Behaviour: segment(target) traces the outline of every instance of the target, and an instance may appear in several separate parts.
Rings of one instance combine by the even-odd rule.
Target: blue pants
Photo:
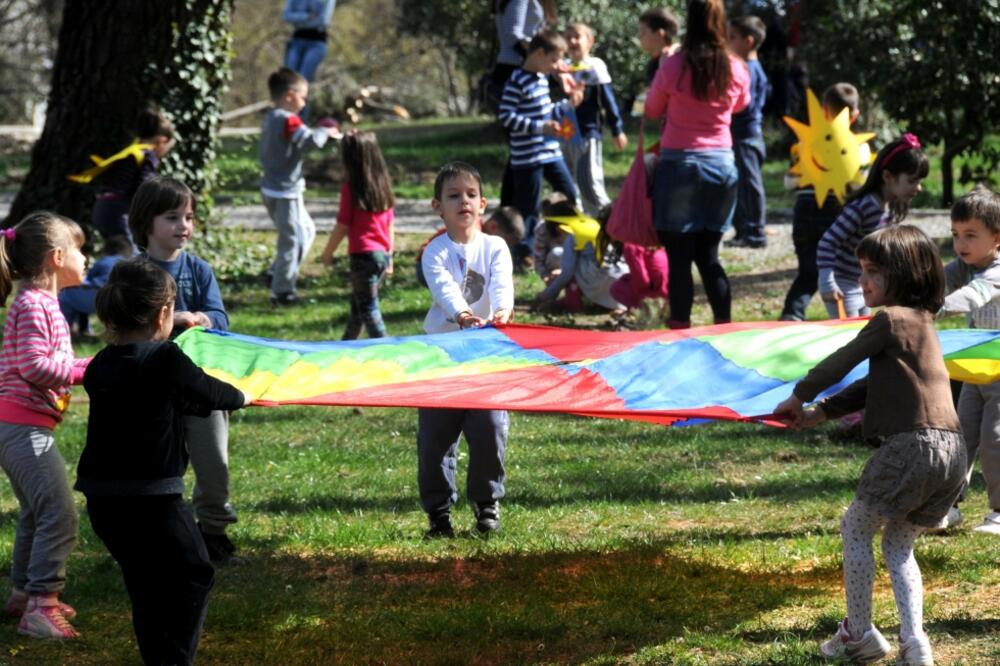
[[[287,42],[284,65],[299,73],[311,83],[314,79],[318,68],[325,56],[328,48],[325,40],[304,39],[293,37]]]
[[[766,221],[765,194],[762,173],[762,165],[766,155],[765,143],[761,136],[733,141],[734,156],[739,178],[737,192],[737,203],[733,221],[737,237],[756,243],[766,243],[765,226]]]
[[[439,409],[418,409],[417,449],[418,453],[418,484],[421,503],[425,512],[432,514],[448,511],[459,499],[456,481],[457,453],[459,439],[464,432],[469,450],[469,465],[467,477],[467,496],[474,505],[496,502],[504,496],[505,469],[504,464],[510,417],[506,411],[493,410]]]
[[[359,337],[363,326],[370,338],[386,337],[387,333],[379,305],[379,286],[385,275],[388,265],[388,255],[383,252],[350,253],[350,275],[352,290],[349,319],[342,338],[344,340],[353,340]]]
[[[89,331],[89,315],[96,313],[95,303],[98,287],[81,285],[79,286],[66,288],[60,291],[58,296],[61,311],[72,328],[75,323],[78,331],[82,333]]]
[[[532,256],[534,239],[534,232],[538,222],[543,180],[549,183],[555,191],[565,194],[572,203],[577,199],[577,189],[562,157],[553,161],[531,166],[516,166],[511,168],[513,191],[513,204],[524,217],[525,234],[522,240],[514,249],[515,259]]]

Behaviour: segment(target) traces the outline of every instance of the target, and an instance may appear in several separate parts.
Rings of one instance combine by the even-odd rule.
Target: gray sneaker
[[[897,664],[908,666],[933,666],[934,662],[929,639],[926,633],[922,633],[913,635],[905,641],[900,640],[900,647],[899,654],[897,658]]]
[[[881,633],[874,626],[863,634],[862,638],[856,641],[851,640],[846,617],[838,626],[838,631],[832,638],[820,645],[820,652],[826,659],[839,662],[854,663],[869,663],[877,661],[888,655],[891,651],[891,646]]]

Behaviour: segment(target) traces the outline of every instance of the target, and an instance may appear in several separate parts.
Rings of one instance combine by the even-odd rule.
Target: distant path
[[[422,199],[397,199],[396,204],[396,230],[401,233],[431,233],[442,225],[441,219],[432,211],[429,201]],[[730,250],[741,254],[757,254],[763,258],[770,255],[792,253],[790,209],[769,211],[768,235],[769,247],[764,250]],[[272,230],[273,226],[262,204],[254,204],[233,206],[224,202],[217,204],[224,225],[255,230]],[[950,238],[950,218],[947,209],[919,209],[911,212],[907,222],[917,225],[934,238]],[[339,200],[330,198],[307,199],[306,206],[320,230],[329,230],[334,226]],[[14,196],[12,192],[0,192],[0,220],[6,216]]]

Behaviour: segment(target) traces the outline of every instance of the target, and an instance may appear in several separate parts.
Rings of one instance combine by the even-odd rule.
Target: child
[[[808,186],[797,190],[793,212],[792,236],[798,263],[797,274],[787,294],[780,319],[787,321],[803,321],[810,302],[818,287],[817,249],[820,239],[841,212],[842,207],[835,197],[828,195],[822,208],[817,206],[814,187]],[[850,83],[838,83],[832,85],[823,92],[822,103],[824,113],[828,120],[835,118],[843,109],[848,108],[850,121],[852,125],[860,115],[858,90]],[[865,142],[859,147],[861,164],[867,165],[870,160],[870,146]],[[799,181],[798,176],[786,176],[785,188],[795,189]]]
[[[765,232],[766,217],[765,194],[762,173],[762,164],[767,155],[762,130],[762,118],[769,85],[767,77],[758,59],[758,50],[766,37],[766,27],[763,21],[755,16],[744,16],[729,20],[728,41],[730,50],[746,62],[751,78],[750,103],[743,111],[733,114],[731,127],[734,155],[739,174],[736,208],[733,221],[737,235],[726,244],[734,247],[764,248],[768,244]]]
[[[612,244],[628,267],[628,272],[620,277],[611,285],[610,294],[612,298],[630,310],[648,305],[652,311],[662,311],[668,294],[668,261],[664,247],[648,247],[635,244],[619,242]],[[608,245],[606,230],[606,222],[610,215],[610,206],[597,218],[602,224],[598,244],[603,247]]]
[[[938,317],[965,313],[969,327],[989,329],[1000,328],[1000,223],[1000,194],[980,187],[961,197],[952,207],[952,236],[957,258],[944,267],[948,294]],[[996,421],[1000,408],[1000,382],[982,385],[967,383],[962,385],[957,407],[967,451],[967,484],[971,476],[977,452],[980,457],[982,473],[986,482],[990,511],[976,531],[1000,535],[1000,422]],[[962,521],[961,513],[954,506],[942,528],[953,527]]]
[[[429,243],[422,257],[422,266],[434,301],[424,321],[425,333],[433,334],[508,322],[512,314],[514,299],[511,256],[506,244],[499,238],[480,233],[480,223],[487,203],[481,192],[481,179],[477,170],[468,164],[453,162],[443,167],[436,177],[432,206],[444,221],[447,232]],[[495,532],[500,526],[499,501],[504,495],[504,462],[509,423],[508,412],[498,410],[420,409],[418,419],[418,483],[422,507],[429,517],[428,537],[455,536],[451,521],[451,507],[459,500],[455,474],[459,436],[464,433],[469,449],[467,492],[475,514],[477,530],[481,533]]]
[[[146,256],[171,276],[178,287],[172,317],[174,335],[194,325],[226,331],[229,321],[213,271],[205,261],[183,250],[193,233],[195,201],[192,191],[180,180],[157,177],[143,184],[137,192],[130,212],[129,221],[133,237]],[[228,443],[228,412],[216,409],[205,415],[186,415],[183,421],[184,433],[190,452],[196,480],[191,500],[210,556],[216,564],[238,564],[243,561],[235,555],[235,547],[226,535],[226,528],[237,521],[237,515],[229,500]]]
[[[124,235],[131,240],[127,219],[130,203],[138,187],[146,180],[155,176],[161,161],[175,145],[174,127],[156,104],[150,102],[139,113],[135,123],[136,139],[127,147],[112,157],[100,161],[97,166],[83,173],[70,177],[74,182],[87,183],[100,174],[99,186],[92,214],[92,224],[105,240],[117,235]]]
[[[261,191],[265,206],[278,231],[276,257],[270,269],[270,303],[276,306],[297,304],[300,299],[296,291],[296,282],[299,270],[315,238],[315,225],[304,205],[305,180],[302,174],[305,151],[311,148],[322,148],[330,138],[338,139],[341,135],[339,129],[332,127],[309,129],[297,114],[305,107],[309,88],[307,80],[293,70],[283,67],[268,77],[268,88],[274,107],[267,113],[262,126],[259,152],[262,169]]]
[[[611,78],[604,60],[589,55],[595,41],[593,29],[585,23],[570,23],[566,30],[565,37],[570,57],[568,64],[577,86],[583,89],[583,100],[575,111],[581,142],[565,141],[562,146],[564,159],[580,190],[584,213],[595,217],[603,207],[610,203],[604,184],[602,145],[603,118],[607,120],[611,128],[615,147],[620,151],[627,146],[627,137],[624,131],[624,122],[611,86]]]
[[[872,587],[876,569],[872,551],[872,536],[883,526],[882,548],[900,617],[900,664],[932,664],[931,646],[922,626],[922,588],[919,568],[913,554],[914,541],[925,529],[937,526],[961,491],[965,477],[966,454],[952,400],[949,381],[934,323],[934,315],[943,304],[944,276],[936,246],[921,230],[904,224],[881,229],[861,240],[856,253],[861,265],[860,285],[867,307],[884,306],[850,342],[812,369],[774,413],[786,415],[793,425],[809,426],[865,407],[863,428],[866,437],[882,437],[882,445],[864,467],[854,499],[841,522],[847,614],[835,636],[821,645],[822,656],[866,663],[882,658],[891,651],[888,642],[872,624]],[[867,359],[869,364],[868,376],[803,411],[802,406]]]
[[[5,305],[15,280],[22,282],[5,319],[0,364],[0,463],[8,477],[21,507],[12,551],[11,592],[6,605],[6,614],[20,618],[18,633],[38,638],[75,638],[80,635],[69,622],[77,613],[58,599],[65,584],[66,561],[76,541],[78,517],[66,474],[64,460],[55,444],[54,431],[70,401],[70,384],[80,384],[88,359],[74,359],[67,322],[59,310],[57,295],[60,289],[82,283],[85,261],[80,249],[86,239],[81,228],[71,220],[49,212],[35,212],[13,227],[0,231],[0,305]]]
[[[679,44],[672,43],[680,29],[680,21],[667,7],[654,7],[643,12],[639,19],[638,36],[641,49],[651,58],[646,69],[646,79],[647,85],[652,84],[659,66],[663,59],[671,55],[679,49]]]
[[[352,291],[349,320],[341,339],[348,340],[358,339],[364,326],[370,338],[385,337],[387,333],[379,307],[379,286],[385,275],[392,274],[394,200],[391,177],[373,132],[351,132],[343,139],[342,158],[346,177],[342,185],[337,221],[322,255],[322,262],[327,266],[332,265],[333,255],[343,239],[348,238]]]
[[[905,218],[911,201],[921,189],[920,181],[927,176],[929,167],[927,158],[920,149],[920,143],[916,136],[908,133],[901,138],[890,143],[880,151],[864,185],[853,195],[834,223],[821,238],[817,248],[817,266],[819,270],[819,288],[830,318],[841,316],[854,317],[868,314],[861,287],[857,283],[860,271],[853,254],[861,239],[879,227],[889,223],[898,223]]]
[[[187,461],[183,420],[193,414],[207,415],[212,410],[234,410],[249,404],[252,398],[231,386],[206,375],[169,339],[174,323],[174,301],[177,290],[172,278],[148,258],[139,257],[118,263],[97,296],[97,314],[106,328],[109,344],[94,357],[83,380],[91,402],[86,443],[79,462],[75,489],[85,494],[91,526],[121,568],[132,606],[133,625],[142,659],[147,664],[193,664],[214,575],[206,547],[183,499],[185,470]],[[188,441],[192,454],[199,443]]]
[[[550,239],[562,241],[561,265],[558,273],[537,297],[538,304],[544,304],[554,301],[571,280],[575,281],[582,295],[592,302],[617,314],[624,314],[624,306],[610,295],[611,285],[629,270],[620,260],[620,251],[612,250],[602,222],[579,214],[568,201],[553,205],[546,213],[546,231]]]
[[[523,66],[515,70],[506,84],[500,106],[499,121],[510,133],[511,169],[514,191],[513,204],[525,218],[525,236],[513,255],[519,271],[532,265],[532,243],[537,223],[543,177],[556,191],[563,192],[572,202],[577,199],[577,191],[563,158],[556,135],[561,131],[559,121],[567,110],[566,101],[555,104],[551,102],[547,76],[553,72],[566,50],[566,41],[558,34],[547,29],[532,37]],[[581,91],[574,91],[573,102],[579,104]]]
[[[511,206],[499,206],[482,224],[483,233],[501,238],[507,245],[511,252],[524,237],[524,225],[523,218],[517,210]],[[424,287],[428,286],[422,267],[422,256],[427,247],[433,240],[447,231],[446,227],[441,227],[424,242],[417,252],[416,263],[416,274],[418,283]]]
[[[95,298],[98,289],[105,284],[112,268],[120,260],[132,256],[133,246],[129,236],[119,234],[108,238],[103,245],[101,256],[87,272],[85,279],[80,286],[63,289],[59,294],[60,308],[69,324],[71,336],[84,336],[89,334],[89,316],[95,312]]]

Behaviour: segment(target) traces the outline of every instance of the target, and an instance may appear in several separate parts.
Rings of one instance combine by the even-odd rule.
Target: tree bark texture
[[[32,150],[31,166],[3,226],[11,226],[31,211],[49,208],[87,225],[96,187],[73,184],[66,177],[92,166],[88,155],[108,156],[125,147],[135,136],[132,124],[146,101],[156,101],[173,120],[180,140],[169,165],[180,165],[182,175],[201,171],[214,155],[211,149],[218,124],[218,113],[199,115],[192,110],[217,110],[225,85],[210,87],[201,82],[197,94],[206,98],[204,104],[191,104],[191,90],[185,91],[186,81],[199,78],[190,66],[190,59],[229,71],[226,58],[204,57],[204,31],[190,29],[209,22],[228,21],[233,0],[66,0],[53,72],[46,119],[42,133]],[[203,183],[189,182],[197,190]]]

